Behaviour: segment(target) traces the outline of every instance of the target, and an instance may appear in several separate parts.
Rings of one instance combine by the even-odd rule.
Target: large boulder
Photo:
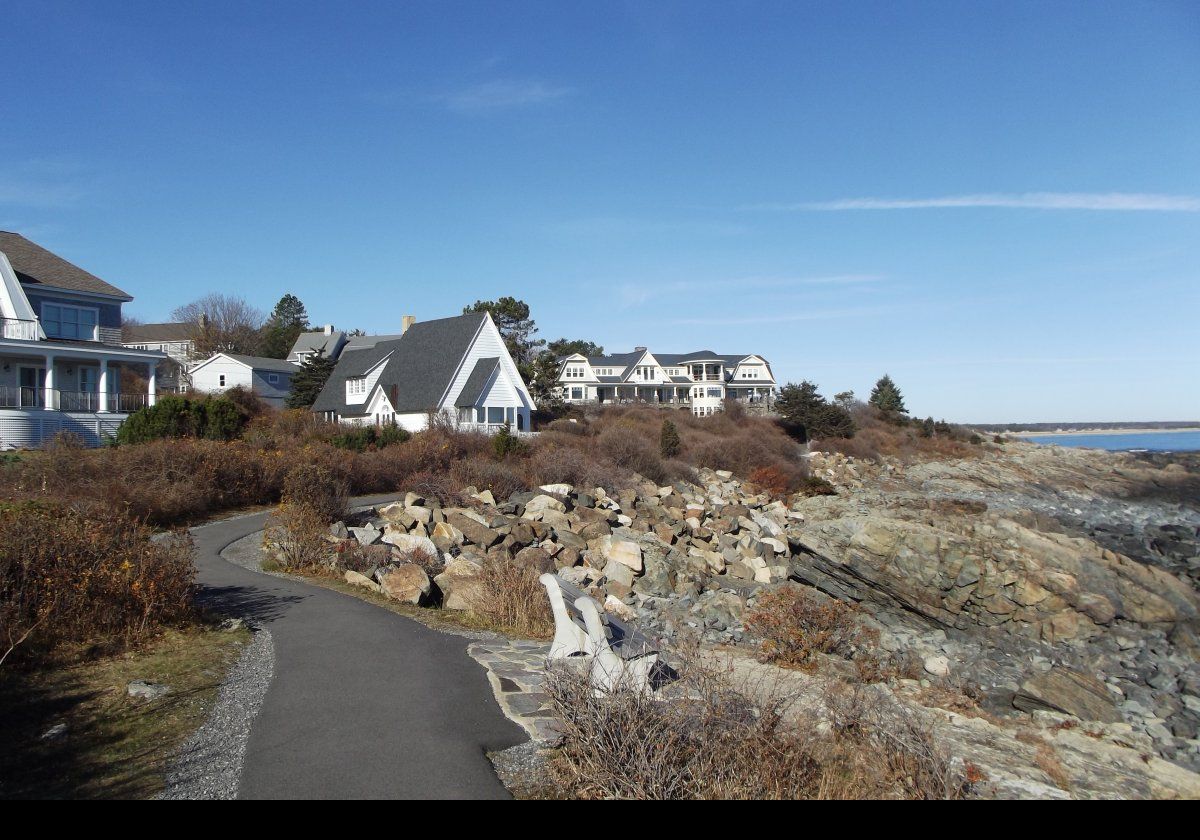
[[[344,580],[349,584],[368,589],[375,592],[380,592],[381,588],[378,583],[365,575],[352,570],[347,570],[344,575]]]
[[[552,556],[544,549],[535,546],[531,546],[518,551],[512,560],[516,565],[534,570],[539,574],[555,571],[556,565]]]
[[[1122,717],[1104,683],[1093,677],[1065,667],[1058,666],[1025,681],[1014,696],[1013,705],[1023,711],[1055,711],[1075,716],[1083,720],[1111,723],[1120,722]]]
[[[402,555],[410,555],[414,553],[423,553],[435,560],[438,556],[437,546],[427,537],[417,534],[409,534],[398,532],[390,532],[383,535],[383,542],[390,544]]]
[[[447,522],[461,532],[465,540],[485,550],[500,542],[503,538],[499,532],[480,523],[476,519],[458,511],[453,511],[447,517]]]
[[[541,514],[545,511],[550,510],[562,513],[566,511],[566,505],[561,501],[549,495],[542,494],[536,496],[528,501],[524,507],[524,518],[532,519]]]
[[[413,563],[405,563],[383,567],[375,573],[382,592],[387,597],[393,600],[418,605],[427,600],[431,591],[431,581],[423,568]]]
[[[442,605],[444,609],[459,610],[475,610],[484,596],[483,582],[480,577],[482,570],[482,564],[465,557],[457,557],[448,562],[443,572],[436,576],[434,580],[442,594]]]
[[[611,534],[599,539],[599,549],[606,560],[623,564],[635,572],[641,572],[643,568],[643,554],[641,546],[637,543],[630,540],[625,540]]]

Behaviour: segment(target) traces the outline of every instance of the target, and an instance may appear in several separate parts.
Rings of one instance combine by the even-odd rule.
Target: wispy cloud
[[[5,167],[0,170],[0,205],[40,209],[65,207],[77,203],[85,192],[78,182],[79,167],[70,161],[54,159],[36,159]]]
[[[754,289],[759,290],[789,290],[810,287],[852,286],[882,282],[888,278],[882,274],[857,273],[805,276],[755,276],[709,280],[687,280],[622,284],[618,291],[624,306],[640,305],[653,298],[665,296],[678,297],[687,294]]]
[[[671,319],[655,322],[660,325],[683,326],[745,326],[796,323],[811,321],[818,321],[848,318],[867,318],[887,314],[895,311],[895,307],[883,306],[873,306],[838,309],[808,310],[798,312],[736,317],[706,317]]]
[[[456,90],[437,97],[451,111],[462,114],[477,114],[538,105],[560,100],[573,94],[575,89],[535,79],[496,79]]]
[[[744,206],[742,210],[783,211],[830,211],[962,208],[1009,208],[1063,210],[1191,212],[1200,212],[1200,197],[1149,193],[1078,193],[1033,192],[1016,194],[988,193],[921,198],[887,198],[873,197],[840,199],[830,201],[763,204]]]

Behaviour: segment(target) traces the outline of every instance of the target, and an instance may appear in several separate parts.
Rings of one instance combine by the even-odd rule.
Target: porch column
[[[108,412],[109,408],[108,383],[108,359],[101,359],[100,364],[98,386],[98,393],[99,401],[98,408],[99,412]]]
[[[55,409],[59,406],[56,397],[55,357],[48,353],[45,357],[46,371],[44,383],[44,407],[48,409]]]
[[[149,371],[148,380],[148,405],[153,407],[156,403],[157,389],[157,364],[152,362],[148,364]]]

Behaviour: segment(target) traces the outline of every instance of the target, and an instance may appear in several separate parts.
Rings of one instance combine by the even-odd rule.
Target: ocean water
[[[1165,451],[1180,452],[1200,451],[1200,431],[1182,431],[1182,432],[1087,434],[1071,434],[1028,437],[1023,439],[1040,444],[1050,444],[1071,447],[1093,448],[1118,451],[1131,450]]]

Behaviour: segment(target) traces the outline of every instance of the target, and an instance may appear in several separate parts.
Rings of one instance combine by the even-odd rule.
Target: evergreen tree
[[[544,352],[551,354],[555,359],[560,360],[571,355],[578,354],[587,357],[594,357],[603,356],[605,348],[590,341],[579,339],[569,340],[565,338],[560,338],[547,344]]]
[[[781,388],[779,395],[774,404],[775,409],[790,432],[805,440],[841,437],[853,437],[856,430],[852,417],[848,411],[840,405],[828,401],[819,392],[816,385],[809,381],[804,381],[798,385],[790,383]]]
[[[899,389],[889,375],[885,374],[875,385],[869,399],[869,404],[882,411],[889,414],[907,414],[902,395]]]
[[[292,389],[285,401],[287,408],[307,408],[312,406],[332,373],[336,363],[321,352],[306,359],[292,379]]]
[[[532,379],[532,367],[539,349],[545,345],[544,340],[534,338],[537,331],[536,323],[530,316],[530,307],[523,301],[507,296],[494,301],[477,301],[472,305],[464,308],[463,314],[487,312],[491,314],[506,345],[523,378],[528,382]]]
[[[285,359],[299,335],[309,328],[309,320],[305,306],[299,298],[289,293],[283,296],[276,305],[263,328],[259,351],[260,355],[270,358]]]
[[[663,458],[675,458],[679,453],[681,446],[681,440],[676,426],[671,420],[665,419],[662,424],[660,436],[660,453]]]

